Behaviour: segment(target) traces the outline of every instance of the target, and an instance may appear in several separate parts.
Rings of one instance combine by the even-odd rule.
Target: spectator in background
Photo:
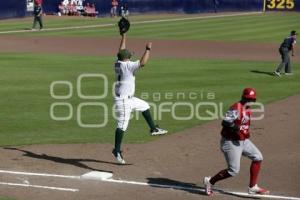
[[[85,0],[77,0],[76,5],[77,3],[76,9],[77,7],[77,11],[80,13],[78,14],[82,14],[84,12],[83,1]]]
[[[122,12],[124,4],[124,0],[119,0],[118,3],[119,8],[118,11],[118,15],[121,16],[122,16]]]
[[[76,7],[76,6],[75,2],[74,2],[70,0],[67,6],[68,12],[68,14],[72,16],[75,15],[76,15],[76,10],[77,12]]]
[[[120,12],[120,16],[125,17],[129,15],[129,11],[127,3],[124,3],[121,7]]]
[[[118,2],[117,0],[112,0],[111,5],[112,6],[111,9],[111,17],[116,17],[117,16],[117,12]]]
[[[69,2],[69,0],[62,0],[64,6],[67,6]]]
[[[76,1],[69,0],[66,6],[67,10],[67,14],[73,16],[73,15],[77,15],[77,6],[75,2]]]
[[[84,7],[84,15],[87,16],[89,15],[91,8],[90,4],[88,2]]]
[[[63,1],[59,4],[58,9],[59,7],[59,13],[58,14],[59,16],[64,15],[66,15],[68,11],[67,10],[66,6],[64,5],[64,1]]]
[[[98,11],[96,11],[96,5],[93,3],[91,7],[91,15],[92,17],[96,17],[98,15]]]
[[[218,0],[213,0],[214,6],[214,10],[216,14],[218,12],[218,8],[219,2]]]
[[[62,1],[59,6],[59,11],[58,15],[61,16],[61,14],[73,16],[77,16],[81,15],[88,16],[96,17],[98,15],[98,11],[96,11],[96,7],[95,4],[86,3],[86,5],[85,6],[81,5],[83,4],[83,0],[62,0]]]
[[[43,28],[42,13],[43,15],[42,8],[42,1],[44,0],[34,0],[34,10],[33,15],[34,13],[34,19],[33,23],[32,30],[35,30],[37,22],[38,22],[40,27],[39,30],[42,30]]]
[[[84,16],[97,17],[98,13],[98,11],[96,11],[96,7],[95,4],[90,4],[88,2],[84,8],[84,12],[83,14]]]
[[[79,14],[79,12],[77,10],[77,5],[75,1],[72,3],[72,5],[71,10],[72,8],[72,14],[78,16]]]

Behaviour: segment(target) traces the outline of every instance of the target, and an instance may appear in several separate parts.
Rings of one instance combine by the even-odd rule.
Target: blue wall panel
[[[43,8],[44,12],[49,13],[57,13],[58,11],[58,5],[60,4],[61,0],[43,0]]]
[[[1,0],[0,7],[0,19],[6,18],[19,17],[24,17],[26,14],[26,1],[24,0]]]

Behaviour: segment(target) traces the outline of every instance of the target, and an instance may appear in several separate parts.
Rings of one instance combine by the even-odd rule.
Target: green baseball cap
[[[132,55],[132,54],[129,50],[125,49],[121,49],[118,53],[117,55],[118,59],[118,60],[122,61],[126,59],[130,59]]]

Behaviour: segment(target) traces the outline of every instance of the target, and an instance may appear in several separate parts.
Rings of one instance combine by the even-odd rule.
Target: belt
[[[280,49],[284,49],[289,50],[289,48],[284,46],[281,46]]]
[[[134,96],[128,95],[122,95],[116,94],[116,97],[123,98],[129,98],[129,99],[133,97]]]

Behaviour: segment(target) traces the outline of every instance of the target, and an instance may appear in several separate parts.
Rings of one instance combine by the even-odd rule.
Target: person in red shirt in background
[[[42,30],[43,28],[42,14],[43,14],[42,10],[42,6],[43,0],[34,0],[34,20],[32,28],[32,30],[35,30],[35,28],[38,21],[40,27],[39,30]]]
[[[112,0],[111,5],[112,6],[111,9],[111,17],[116,17],[117,15],[117,11],[118,1],[116,0]]]
[[[72,11],[71,10],[72,14],[72,15],[79,16],[79,12],[77,10],[77,5],[74,1],[71,7]]]
[[[91,11],[91,7],[89,3],[87,3],[85,7],[84,5],[84,14],[85,16],[89,16],[89,14]]]
[[[42,6],[42,4],[43,0],[34,0],[34,5],[38,6]]]
[[[262,154],[256,146],[249,140],[250,134],[250,125],[251,109],[249,103],[256,101],[256,93],[255,89],[251,88],[244,88],[241,100],[231,106],[222,122],[223,127],[221,133],[222,137],[221,142],[221,149],[224,154],[228,167],[227,169],[222,170],[213,177],[205,177],[203,181],[205,186],[205,191],[207,195],[211,196],[213,193],[212,188],[215,183],[224,179],[235,176],[239,173],[240,167],[240,160],[242,155],[247,157],[252,160],[250,171],[250,181],[248,189],[248,194],[267,194],[270,192],[268,190],[258,187],[257,182],[258,176],[263,158]]]

